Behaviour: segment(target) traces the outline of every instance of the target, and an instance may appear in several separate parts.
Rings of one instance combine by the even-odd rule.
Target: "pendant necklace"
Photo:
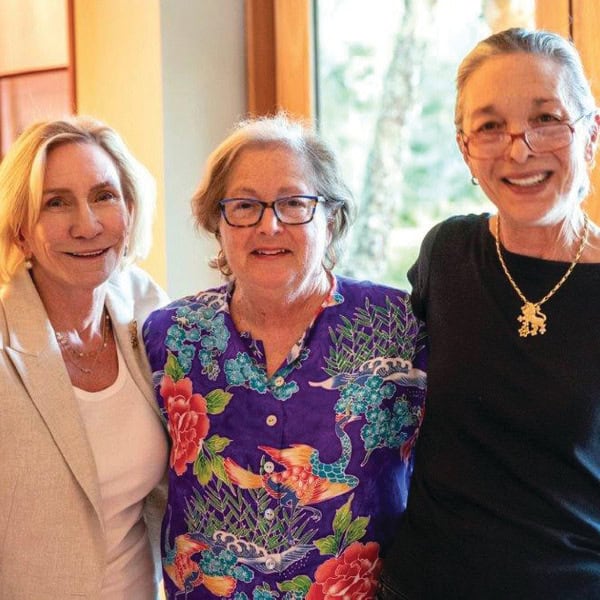
[[[589,220],[587,214],[583,213],[584,225],[580,244],[574,259],[564,274],[549,292],[537,302],[532,302],[527,299],[509,272],[502,255],[500,244],[500,223],[499,214],[497,217],[495,231],[495,245],[498,258],[503,271],[509,282],[523,303],[521,307],[521,314],[516,318],[520,324],[519,333],[520,337],[534,336],[538,334],[543,335],[546,331],[546,324],[547,318],[546,314],[542,312],[540,307],[554,295],[566,281],[579,261],[587,242],[589,230]]]
[[[60,345],[64,350],[69,362],[82,372],[89,375],[93,372],[98,361],[100,355],[107,346],[108,334],[110,327],[110,318],[108,312],[106,312],[103,320],[102,335],[102,341],[99,347],[92,351],[86,352],[82,352],[73,347],[69,341],[67,335],[62,332],[56,331],[55,336]],[[92,363],[90,367],[85,367],[78,362],[85,359],[92,359]]]

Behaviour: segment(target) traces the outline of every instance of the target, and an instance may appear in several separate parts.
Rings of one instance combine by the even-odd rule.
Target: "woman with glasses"
[[[600,232],[581,207],[589,189],[589,172],[594,160],[600,120],[576,50],[569,42],[552,33],[512,29],[491,36],[477,45],[458,68],[456,124],[458,145],[473,177],[497,209],[493,215],[455,217],[435,227],[425,238],[418,260],[410,272],[415,312],[427,320],[430,360],[427,411],[416,450],[417,456],[408,507],[402,518],[378,595],[380,599],[573,600],[600,598]]]
[[[423,332],[403,291],[335,276],[332,271],[351,217],[351,199],[333,155],[314,133],[283,115],[244,122],[213,153],[192,204],[197,224],[216,237],[221,249],[213,263],[227,279],[227,284],[180,300],[151,315],[143,331],[154,375],[157,399],[171,435],[169,502],[163,526],[163,563],[168,599],[233,597],[238,600],[342,597],[373,599],[384,555],[405,502],[412,465],[412,448],[421,422],[425,384]]]

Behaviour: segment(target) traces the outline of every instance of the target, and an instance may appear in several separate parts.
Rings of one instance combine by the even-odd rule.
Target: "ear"
[[[331,243],[333,239],[333,232],[334,224],[332,220],[331,219],[328,223],[327,230],[327,245],[328,247]]]
[[[17,234],[16,244],[25,256],[28,257],[32,254],[30,250],[29,245],[25,236],[21,228]]]
[[[464,142],[464,138],[462,132],[457,132],[455,138],[460,151],[464,161],[468,167],[471,174],[474,177],[473,169],[472,168],[470,156],[468,155],[467,148]]]
[[[585,150],[585,159],[588,163],[592,163],[594,159],[599,136],[600,132],[600,113],[596,113],[594,116],[594,121],[590,129],[589,134],[589,138],[586,143]]]

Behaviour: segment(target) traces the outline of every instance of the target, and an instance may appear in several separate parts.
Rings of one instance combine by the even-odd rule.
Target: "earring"
[[[477,186],[479,186],[479,182],[477,178],[474,175],[473,177],[472,175],[471,180],[472,185]]]
[[[24,265],[27,270],[31,270],[33,265],[32,263],[31,256],[26,256],[24,261]]]

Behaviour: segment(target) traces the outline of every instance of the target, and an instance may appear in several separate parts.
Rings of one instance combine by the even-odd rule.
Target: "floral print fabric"
[[[230,289],[223,287],[181,299],[151,314],[144,327],[144,339],[152,368],[157,399],[171,437],[168,507],[163,524],[163,565],[168,599],[232,598],[236,600],[277,600],[350,598],[357,600],[374,598],[377,581],[397,518],[405,508],[412,463],[412,450],[423,415],[426,377],[424,334],[403,291],[338,277],[318,315],[273,377],[266,376],[263,343],[236,329],[229,314]]]

